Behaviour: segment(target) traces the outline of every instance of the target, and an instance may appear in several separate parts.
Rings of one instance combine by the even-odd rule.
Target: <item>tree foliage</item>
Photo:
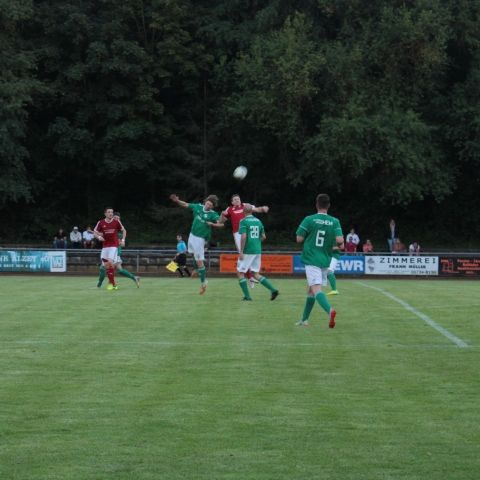
[[[459,204],[464,208],[476,200],[480,155],[479,60],[479,0],[364,1],[320,0],[273,0],[269,2],[230,0],[149,0],[102,1],[0,0],[0,214],[7,236],[36,237],[57,225],[94,221],[105,203],[113,203],[141,222],[139,211],[144,212],[144,223],[153,222],[151,238],[161,238],[162,224],[172,217],[166,197],[171,190],[194,200],[213,190],[226,201],[237,188],[257,201],[279,205],[295,204],[299,211],[309,210],[314,194],[320,190],[332,192],[339,212],[351,222],[377,228],[371,212],[383,220],[393,214],[414,225],[427,212],[432,223]],[[246,164],[251,172],[241,186],[230,179],[233,165]],[[290,228],[273,210],[268,222],[278,230]],[[469,224],[464,232],[474,235]]]

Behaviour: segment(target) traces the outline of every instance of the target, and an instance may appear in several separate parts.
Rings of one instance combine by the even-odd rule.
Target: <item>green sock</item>
[[[104,266],[102,264],[99,269],[99,274],[97,286],[100,287],[102,284],[106,276],[106,270]]]
[[[329,282],[332,290],[336,291],[337,290],[336,285],[336,278],[334,273],[332,272],[330,272],[327,276]]]
[[[205,283],[206,275],[206,271],[205,267],[200,267],[202,268],[198,268],[198,272],[200,279],[200,280],[202,284]]]
[[[315,304],[315,297],[311,296],[307,296],[303,314],[302,321],[306,321],[309,317],[312,310]]]
[[[277,290],[269,281],[266,277],[262,276],[259,280],[259,281],[261,284],[272,292],[276,291]]]
[[[122,268],[118,270],[118,273],[122,275],[135,281],[135,275],[132,274],[132,273],[125,269]]]
[[[315,298],[319,304],[326,312],[328,314],[330,313],[331,307],[327,299],[326,295],[322,292],[318,292],[315,297]]]
[[[247,284],[247,280],[244,278],[243,278],[239,280],[239,284],[241,288],[245,298],[251,299]]]
[[[198,272],[198,266],[196,261],[195,258],[192,259],[193,263],[193,269]]]

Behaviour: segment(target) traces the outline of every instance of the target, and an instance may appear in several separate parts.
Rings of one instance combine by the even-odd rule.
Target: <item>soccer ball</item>
[[[248,169],[244,166],[240,166],[236,167],[233,173],[233,177],[238,180],[243,180],[246,176],[248,172]]]

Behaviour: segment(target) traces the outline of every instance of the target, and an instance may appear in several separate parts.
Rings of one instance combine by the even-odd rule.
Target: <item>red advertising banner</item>
[[[452,257],[441,256],[440,259],[440,265],[439,274],[443,276],[453,276],[476,277],[480,276],[480,257]]]
[[[278,255],[266,254],[262,255],[261,272],[264,273],[270,273],[289,274],[293,273],[293,255]],[[220,254],[220,273],[237,273],[237,262],[238,254]]]

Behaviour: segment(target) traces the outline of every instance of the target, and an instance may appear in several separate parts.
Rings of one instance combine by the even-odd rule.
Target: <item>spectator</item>
[[[347,235],[346,240],[347,243],[351,241],[351,242],[355,244],[356,247],[355,250],[356,251],[360,242],[360,240],[359,236],[355,233],[355,229],[353,228],[351,228],[350,233]]]
[[[416,241],[409,245],[409,255],[419,255],[420,253],[420,245]]]
[[[397,238],[393,246],[393,248],[392,253],[397,254],[406,253],[407,251],[405,246],[401,241],[399,238]]]
[[[82,235],[83,241],[83,247],[86,248],[94,248],[95,244],[94,233],[92,227],[88,225]]]
[[[63,229],[60,228],[55,235],[53,241],[53,247],[59,249],[63,249],[67,248],[67,238],[65,233]]]
[[[74,226],[72,231],[70,233],[70,240],[71,248],[81,248],[82,246],[82,235],[77,226]]]
[[[388,233],[387,235],[387,239],[389,251],[393,252],[394,247],[395,243],[399,240],[399,232],[394,219],[391,219],[389,225]]]
[[[352,241],[352,239],[351,239],[345,243],[345,252],[348,253],[352,254],[356,253],[357,249],[357,244]]]
[[[374,252],[373,251],[373,245],[372,243],[368,238],[365,243],[363,245],[363,253],[367,253],[366,254]]]

